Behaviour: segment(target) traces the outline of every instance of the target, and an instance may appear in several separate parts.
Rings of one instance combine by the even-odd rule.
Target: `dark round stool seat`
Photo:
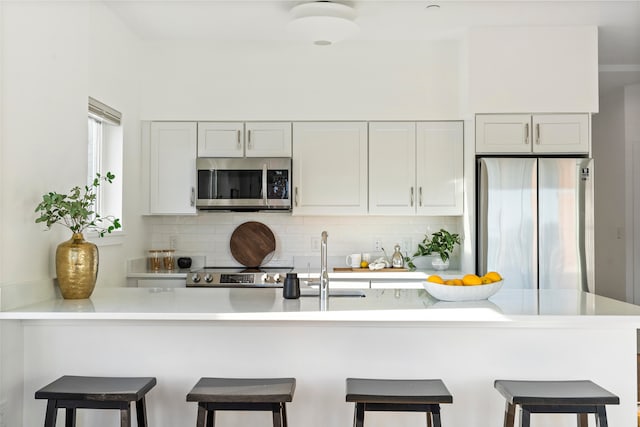
[[[66,409],[65,426],[70,427],[75,426],[76,409],[116,409],[120,410],[121,427],[131,427],[131,402],[136,402],[136,410],[138,427],[147,426],[145,394],[156,385],[156,378],[150,377],[101,377],[79,376],[63,376],[35,392],[35,399],[48,399],[45,421],[44,427],[52,427],[56,426],[57,409],[62,408]]]
[[[273,427],[287,427],[286,407],[285,403],[292,401],[296,383],[295,378],[201,378],[187,395],[186,400],[198,403],[197,427],[213,427],[215,420],[215,411],[220,410],[251,411],[272,411]]]
[[[570,413],[577,414],[577,427],[587,427],[588,423],[587,415],[591,413],[595,414],[598,427],[607,427],[605,404],[619,404],[619,397],[591,381],[587,380],[547,381],[495,380],[494,386],[506,400],[504,427],[513,426],[515,419],[515,406],[521,406],[520,427],[530,427],[530,413]]]
[[[426,412],[427,426],[441,427],[440,404],[445,403],[452,403],[453,397],[441,379],[412,379],[408,380],[392,379],[375,379],[347,378],[346,383],[346,402],[355,402],[354,427],[364,427],[364,411],[413,412]]]

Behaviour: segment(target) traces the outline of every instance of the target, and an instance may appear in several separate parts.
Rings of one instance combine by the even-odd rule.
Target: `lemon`
[[[476,275],[474,274],[468,274],[463,277],[462,281],[464,285],[470,286],[474,285],[478,285],[482,284],[482,279]]]
[[[482,284],[489,284],[493,283],[491,279],[490,279],[485,276],[481,277]]]
[[[502,278],[500,274],[496,272],[492,271],[493,272],[489,272],[484,276],[493,281],[494,282],[496,282],[502,280]]]
[[[443,284],[445,283],[443,279],[439,276],[437,275],[432,275],[427,278],[428,283],[429,282],[437,283],[439,284]]]
[[[363,260],[360,264],[360,267],[363,268],[367,268],[369,264],[368,263],[368,262]]]

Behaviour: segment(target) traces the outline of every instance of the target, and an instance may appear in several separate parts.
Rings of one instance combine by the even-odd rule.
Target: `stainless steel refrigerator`
[[[477,267],[480,274],[497,270],[505,279],[504,288],[577,289],[593,292],[594,280],[593,180],[593,160],[588,158],[504,157],[485,157],[477,159]]]

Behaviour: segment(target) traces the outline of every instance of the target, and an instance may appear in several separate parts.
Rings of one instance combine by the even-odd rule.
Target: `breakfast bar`
[[[2,415],[9,425],[42,426],[46,403],[34,399],[35,390],[63,375],[124,376],[157,377],[157,386],[146,395],[149,426],[170,427],[196,425],[196,405],[186,401],[186,395],[199,377],[295,377],[297,382],[294,400],[288,407],[289,425],[311,427],[351,425],[354,405],[345,401],[345,381],[347,377],[413,379],[442,379],[453,395],[453,403],[442,408],[443,427],[501,426],[505,400],[492,386],[496,379],[554,380],[559,379],[590,379],[619,396],[621,404],[607,406],[610,426],[634,425],[636,413],[636,331],[640,324],[640,307],[588,293],[563,290],[502,290],[486,301],[448,302],[435,300],[425,290],[371,289],[331,296],[326,310],[320,310],[318,298],[304,292],[300,299],[283,299],[281,289],[212,289],[108,288],[96,290],[89,300],[66,300],[54,298],[0,312],[2,331]],[[368,415],[366,426],[399,425],[424,426],[424,414],[406,413],[399,414],[379,413]],[[220,413],[218,426],[271,425],[268,413]],[[79,410],[78,424],[98,427],[118,425],[116,412]],[[531,425],[575,426],[575,417],[564,414],[534,414]]]

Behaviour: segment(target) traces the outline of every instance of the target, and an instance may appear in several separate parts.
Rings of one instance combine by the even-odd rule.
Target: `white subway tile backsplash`
[[[248,221],[257,221],[266,224],[273,232],[276,237],[276,251],[270,263],[274,265],[291,265],[295,263],[297,268],[306,268],[309,259],[320,259],[319,241],[321,232],[325,230],[329,233],[328,244],[329,255],[335,260],[343,259],[348,254],[358,252],[370,253],[374,258],[382,255],[382,251],[376,252],[373,247],[377,239],[390,257],[393,252],[393,247],[397,243],[404,247],[408,242],[410,249],[410,256],[424,236],[443,228],[459,234],[462,229],[462,217],[423,217],[353,216],[345,217],[331,216],[325,217],[315,216],[309,217],[293,216],[288,213],[259,212],[245,213],[223,212],[203,212],[196,216],[159,216],[145,217],[151,232],[147,245],[151,248],[168,248],[173,237],[176,242],[178,252],[200,253],[206,256],[207,264],[229,266],[238,265],[230,253],[229,242],[231,235],[237,226]],[[457,264],[458,248],[452,256],[452,264]]]

